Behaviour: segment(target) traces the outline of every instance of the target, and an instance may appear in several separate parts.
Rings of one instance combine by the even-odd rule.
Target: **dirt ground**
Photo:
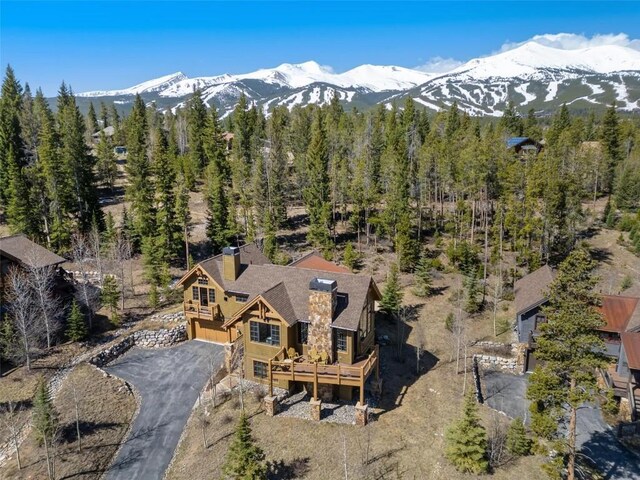
[[[56,478],[98,479],[109,464],[127,430],[136,408],[136,402],[133,395],[123,382],[113,377],[107,377],[101,371],[87,364],[82,364],[75,368],[69,375],[54,402],[59,415],[59,442],[56,453]],[[0,470],[0,478],[23,479],[42,479],[47,478],[45,455],[43,447],[38,446],[32,432],[20,448],[23,469],[19,470],[14,455]],[[78,452],[73,389],[77,391],[82,450]]]

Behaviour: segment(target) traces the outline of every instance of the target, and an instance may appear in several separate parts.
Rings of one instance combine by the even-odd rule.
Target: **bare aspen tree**
[[[19,337],[16,343],[18,357],[26,362],[27,369],[30,370],[31,366],[31,358],[33,349],[37,347],[43,335],[43,331],[40,324],[36,320],[36,306],[34,302],[29,280],[27,274],[20,269],[15,267],[10,269],[6,277],[6,283],[8,291],[8,310],[13,322],[14,328],[17,335]]]
[[[98,273],[98,283],[100,287],[102,287],[104,271],[102,245],[102,239],[97,226],[94,226],[87,236],[88,252]]]
[[[71,386],[72,387],[72,391],[74,403],[74,410],[76,427],[76,431],[78,446],[78,453],[82,452],[82,444],[80,426],[79,403],[80,403],[76,385],[74,381]]]
[[[22,469],[20,453],[20,434],[24,425],[24,421],[21,419],[20,414],[22,407],[14,402],[10,401],[7,404],[1,417],[9,435],[8,440],[12,442],[16,453],[16,458],[19,470]]]
[[[27,254],[27,278],[32,291],[34,294],[34,300],[37,305],[36,310],[40,319],[43,321],[46,338],[47,349],[51,348],[53,338],[60,326],[60,322],[63,312],[61,300],[54,292],[57,273],[56,267],[51,265],[43,265],[43,260],[37,252],[33,250]]]
[[[93,318],[98,307],[99,300],[98,291],[89,281],[89,272],[87,269],[87,259],[91,259],[91,250],[86,238],[81,234],[77,233],[72,236],[71,249],[72,258],[80,272],[81,280],[77,282],[81,301],[87,310],[87,315],[89,323],[89,328],[91,331]]]

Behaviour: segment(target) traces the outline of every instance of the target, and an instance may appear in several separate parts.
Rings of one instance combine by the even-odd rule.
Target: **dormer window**
[[[236,295],[235,298],[237,303],[246,303],[248,300],[248,295]]]

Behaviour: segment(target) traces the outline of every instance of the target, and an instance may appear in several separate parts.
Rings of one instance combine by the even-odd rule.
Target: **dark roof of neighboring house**
[[[315,277],[337,281],[337,302],[332,327],[356,331],[369,289],[372,284],[378,296],[377,287],[370,276],[314,269],[292,265],[283,266],[271,264],[253,244],[240,247],[240,257],[241,265],[239,277],[234,281],[225,280],[223,276],[223,260],[221,255],[203,261],[198,265],[227,292],[248,295],[247,307],[259,296],[271,305],[283,318],[287,324],[292,325],[299,321],[308,321],[309,285]],[[180,284],[191,275],[193,269],[181,279]],[[233,321],[229,318],[228,323]]]
[[[608,295],[602,296],[602,304],[598,309],[602,314],[607,325],[598,330],[609,332],[624,332],[627,328],[630,320],[639,303],[640,299],[632,297],[628,297]]]
[[[345,273],[350,273],[350,269],[326,260],[316,251],[312,251],[312,252],[289,264],[289,266],[294,266],[299,268],[303,268],[326,271],[326,272]]]
[[[527,275],[515,282],[514,289],[515,299],[516,315],[528,310],[539,305],[546,300],[546,290],[553,280],[555,276],[554,271],[547,265],[544,266]]]
[[[531,140],[529,137],[511,137],[506,140],[507,149],[508,148],[512,148]]]
[[[64,258],[50,251],[29,239],[23,234],[16,235],[0,238],[0,254],[24,266],[37,267],[56,266],[66,261]]]
[[[640,333],[636,332],[623,332],[621,335],[621,339],[623,344],[629,368],[636,370],[640,370]]]

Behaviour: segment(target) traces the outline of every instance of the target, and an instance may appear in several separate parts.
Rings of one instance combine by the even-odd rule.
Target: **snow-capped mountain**
[[[180,72],[155,79],[122,90],[87,92],[77,95],[87,101],[97,99],[116,102],[121,108],[131,104],[134,95],[139,93],[148,102],[154,102],[159,109],[174,109],[183,105],[195,89],[199,89],[207,105],[215,105],[223,116],[229,114],[242,94],[246,95],[251,104],[262,107],[266,113],[275,106],[282,105],[292,109],[295,105],[326,104],[336,94],[344,105],[365,108],[381,103],[403,102],[406,97],[411,97],[422,106],[436,111],[456,101],[462,109],[472,114],[499,116],[509,101],[513,101],[521,111],[531,108],[541,112],[550,111],[564,102],[573,108],[601,107],[614,101],[624,110],[640,110],[640,51],[625,46],[605,45],[571,50],[555,48],[531,41],[504,52],[474,59],[448,72],[437,74],[396,66],[362,65],[342,73],[336,73],[330,68],[311,61],[299,64],[285,64],[244,74],[224,74],[216,76],[190,78]]]

